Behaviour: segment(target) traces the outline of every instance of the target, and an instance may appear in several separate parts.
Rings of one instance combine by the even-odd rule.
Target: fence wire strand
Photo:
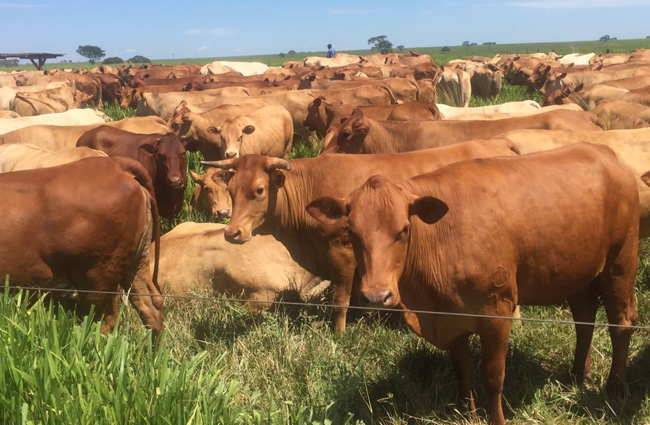
[[[650,326],[612,324],[600,322],[578,322],[570,320],[560,320],[525,317],[516,318],[511,316],[501,316],[471,313],[463,313],[427,310],[419,310],[361,306],[351,305],[347,306],[343,305],[302,302],[275,300],[254,300],[239,298],[192,295],[166,294],[138,294],[121,291],[99,291],[65,288],[40,288],[36,287],[4,285],[5,290],[22,290],[27,291],[87,294],[114,295],[159,297],[170,299],[221,302],[233,302],[282,306],[292,306],[304,308],[309,307],[336,309],[346,309],[371,312],[381,312],[406,313],[484,319],[507,320],[514,322],[524,322],[567,325],[581,325],[612,328],[626,328],[635,330],[650,331]]]

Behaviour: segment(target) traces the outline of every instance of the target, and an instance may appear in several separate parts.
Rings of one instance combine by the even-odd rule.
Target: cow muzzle
[[[217,209],[215,216],[221,219],[228,218],[230,218],[231,214],[231,213],[230,209],[219,209],[218,211]]]
[[[374,291],[361,291],[361,303],[367,306],[374,307],[392,308],[396,306],[398,302],[397,298],[391,291],[387,290],[378,290]]]
[[[224,236],[227,241],[231,243],[245,243],[251,239],[251,234],[245,231],[242,227],[229,225],[225,228],[224,232]]]
[[[235,151],[226,151],[225,154],[225,158],[228,159],[237,158],[239,157],[239,153]]]

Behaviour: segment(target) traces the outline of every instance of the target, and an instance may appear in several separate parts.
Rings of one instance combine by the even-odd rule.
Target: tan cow
[[[222,158],[228,159],[250,154],[258,154],[267,156],[288,158],[291,149],[293,137],[293,125],[292,118],[288,111],[281,106],[271,105],[256,110],[246,115],[239,115],[228,119],[218,128],[210,127],[207,132],[213,131],[220,136],[220,146]]]
[[[159,133],[166,134],[169,130],[164,121],[157,117],[136,117],[134,118],[127,118],[119,121],[88,125],[84,126],[65,126],[43,125],[30,126],[1,135],[0,136],[0,145],[5,144],[25,143],[36,145],[54,151],[62,149],[75,147],[77,141],[81,136],[85,132],[101,125],[105,125],[137,133]]]
[[[461,69],[444,67],[441,76],[436,86],[437,100],[438,103],[447,104],[458,107],[468,107],[472,92],[471,78],[470,74]],[[442,114],[446,117],[445,113]]]
[[[517,117],[534,115],[557,110],[567,110],[579,112],[583,111],[582,107],[573,103],[568,104],[545,106],[539,109],[529,108],[531,109],[523,109],[518,112],[510,112],[480,113],[480,112],[473,114],[472,113],[452,115],[451,120],[487,120],[504,119]],[[467,108],[471,110],[479,108]]]
[[[232,201],[227,188],[227,183],[230,176],[227,171],[223,171],[216,168],[208,168],[204,174],[198,174],[190,170],[190,176],[195,184],[189,206],[190,216],[194,209],[209,218],[217,221],[229,218],[232,208]]]
[[[21,116],[13,111],[5,110],[0,110],[0,119],[9,119],[18,118]]]
[[[195,92],[181,92],[161,93],[157,94],[144,92],[139,102],[135,112],[135,116],[141,116],[156,115],[167,121],[172,117],[174,109],[181,101],[185,100],[189,106],[209,102],[214,103],[213,107],[223,104],[231,103],[248,98],[248,91],[240,87],[228,87],[226,88],[214,89]]]
[[[537,102],[530,100],[526,100],[524,101],[510,102],[502,104],[467,108],[450,106],[439,103],[436,105],[445,119],[460,119],[459,116],[465,115],[482,116],[498,113],[519,114],[538,110],[542,107]]]
[[[24,117],[61,112],[81,107],[84,102],[89,99],[89,96],[73,87],[58,87],[60,88],[51,89],[35,92],[17,92],[13,102],[12,109],[20,115]]]
[[[596,116],[588,112],[581,112],[558,110],[539,114],[496,120],[464,121],[452,120],[430,121],[378,121],[365,117],[361,110],[356,109],[348,120],[331,133],[327,144],[323,143],[322,153],[385,153],[404,152],[450,145],[463,141],[482,138],[490,138],[507,131],[518,129],[549,129],[596,130],[601,129]]]
[[[235,116],[251,113],[267,105],[263,99],[252,99],[241,103],[235,104],[224,104],[200,113],[194,113],[183,103],[177,107],[172,118],[169,120],[168,125],[172,131],[178,135],[183,140],[189,143],[199,144],[199,149],[206,160],[216,160],[221,158],[220,147],[220,136],[216,131],[226,120]]]
[[[161,237],[160,263],[158,279],[163,293],[176,294],[189,294],[192,288],[209,289],[220,295],[225,294],[251,301],[249,305],[253,308],[268,307],[272,301],[289,297],[291,293],[297,294],[300,300],[308,301],[321,294],[329,285],[329,281],[325,281],[310,273],[293,260],[287,248],[271,235],[259,235],[252,238],[246,245],[232,245],[224,239],[224,224],[184,222]],[[288,300],[296,300],[295,295]]]
[[[650,107],[637,103],[631,103],[616,99],[602,100],[592,111],[594,113],[599,116],[605,128],[609,130],[616,129],[629,129],[646,127],[650,126]]]
[[[97,124],[102,124],[105,122],[103,113],[90,109],[72,109],[64,112],[42,115],[26,117],[21,117],[18,119],[0,119],[0,135],[23,128],[34,125],[46,125],[69,126]]]
[[[73,148],[68,148],[57,151],[51,151],[34,145],[26,144],[10,144],[6,145],[0,145],[0,173],[41,168],[51,167],[77,161],[85,158],[98,157],[108,157],[105,153],[97,150],[85,147]]]

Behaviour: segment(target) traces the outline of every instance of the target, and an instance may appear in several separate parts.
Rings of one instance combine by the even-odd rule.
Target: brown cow
[[[441,119],[441,115],[436,105],[430,102],[408,102],[408,103],[393,105],[378,105],[362,106],[358,107],[364,114],[364,115],[377,120],[396,121],[432,121]],[[348,118],[357,106],[346,104],[342,102],[331,103],[326,101],[325,97],[320,96],[313,101],[308,107],[308,114],[304,124],[308,129],[324,135],[328,132],[330,128],[338,126],[342,121]]]
[[[12,285],[26,285],[46,289],[72,286],[77,290],[117,292],[120,287],[129,294],[129,299],[145,325],[157,334],[162,328],[163,301],[157,283],[157,266],[158,248],[156,248],[153,278],[150,268],[150,244],[153,229],[158,241],[159,231],[157,208],[152,196],[153,188],[145,170],[137,162],[122,158],[89,158],[80,161],[51,168],[13,172],[0,175],[0,196],[3,200],[3,218],[0,222],[0,276],[8,275]],[[87,314],[91,305],[95,305],[95,318],[104,318],[102,332],[109,332],[117,322],[119,295],[79,292],[82,313]]]
[[[127,157],[138,161],[144,166],[153,183],[156,198],[161,216],[172,220],[181,210],[184,198],[184,192],[187,184],[186,163],[186,158],[185,154],[187,146],[174,133],[160,134],[139,134],[106,126],[100,126],[83,134],[77,142],[76,146],[85,146],[102,151],[112,157]]]
[[[461,141],[493,137],[504,132],[517,129],[602,130],[598,123],[598,117],[588,112],[582,112],[559,110],[538,114],[497,120],[457,121],[409,121],[405,122],[387,121],[378,121],[365,117],[362,111],[357,108],[349,119],[331,134],[327,144],[323,143],[321,153],[382,153],[403,152],[453,144]]]
[[[482,354],[481,375],[487,392],[489,418],[493,424],[505,424],[501,402],[511,321],[482,317],[432,315],[420,311],[430,311],[511,318],[516,305],[548,305],[569,302],[575,322],[594,322],[601,294],[610,323],[617,326],[609,329],[614,354],[606,389],[621,394],[625,393],[625,369],[632,329],[637,317],[634,295],[638,242],[638,197],[634,177],[609,148],[584,143],[556,150],[513,158],[496,158],[466,161],[396,184],[376,175],[344,199],[319,198],[306,208],[316,218],[327,225],[348,225],[360,276],[362,300],[373,306],[395,307],[421,312],[405,313],[406,321],[415,332],[439,348],[449,350],[458,381],[460,403],[476,416],[471,384],[471,357],[469,335],[479,334]],[[593,326],[576,326],[577,340],[573,371],[579,384],[590,374],[590,355]]]
[[[227,184],[230,177],[227,171],[223,171],[215,168],[208,168],[204,174],[198,174],[190,170],[190,175],[195,184],[190,202],[189,209],[190,215],[194,208],[207,217],[218,221],[229,218],[231,213],[232,203]]]
[[[231,221],[225,232],[225,236],[230,242],[244,243],[250,239],[254,231],[264,233],[270,232],[288,248],[298,263],[308,270],[326,279],[331,279],[334,289],[333,303],[346,306],[349,302],[355,265],[346,230],[339,227],[322,227],[307,215],[304,208],[311,199],[322,195],[344,196],[373,174],[382,173],[396,179],[408,178],[464,159],[515,154],[512,145],[501,140],[480,140],[447,147],[402,154],[372,155],[325,155],[315,158],[301,159],[288,162],[278,158],[250,155],[240,158],[208,163],[227,170],[232,177],[227,184],[233,201],[233,212]],[[335,310],[335,328],[344,332],[347,307]]]

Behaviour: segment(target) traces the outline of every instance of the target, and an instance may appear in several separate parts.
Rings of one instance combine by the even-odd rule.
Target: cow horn
[[[236,169],[237,163],[239,158],[233,158],[231,159],[224,160],[218,161],[201,161],[201,164],[211,166],[222,169],[226,169],[226,170],[234,168]]]
[[[268,171],[273,171],[271,170],[279,169],[290,170],[291,168],[290,163],[287,161],[283,159],[279,158],[274,158],[272,159],[271,159],[266,167]]]

